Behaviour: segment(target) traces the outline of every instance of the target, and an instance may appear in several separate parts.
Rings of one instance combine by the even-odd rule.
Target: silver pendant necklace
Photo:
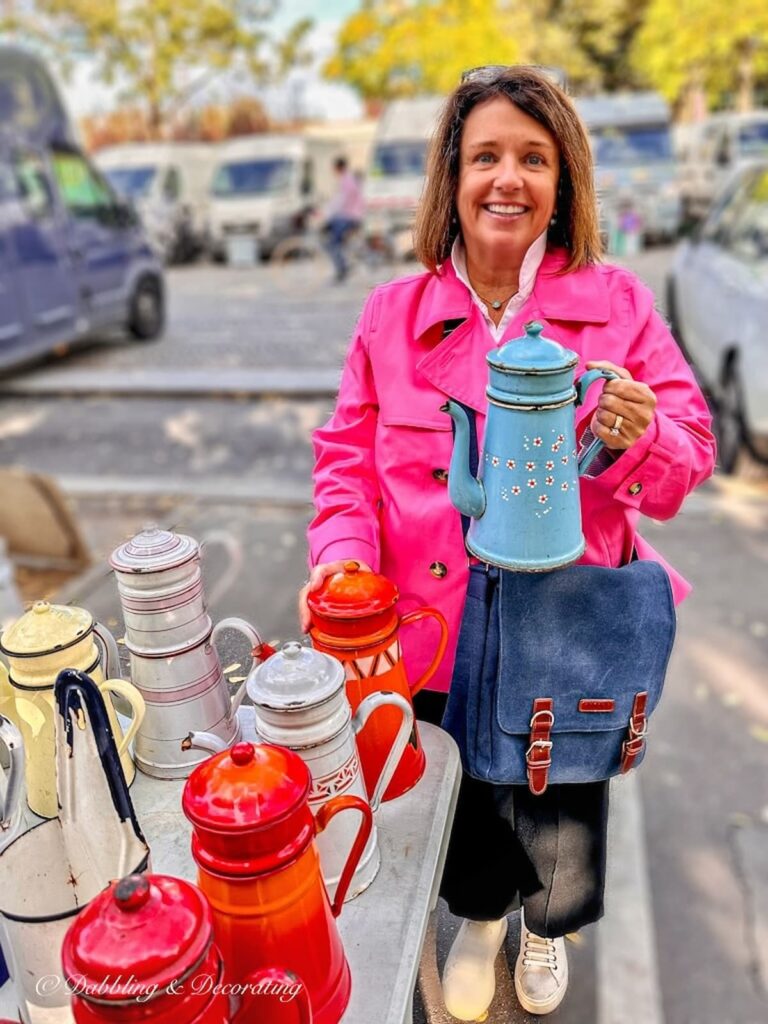
[[[498,300],[489,300],[478,294],[478,298],[480,298],[482,302],[496,311],[502,308],[517,292],[514,292],[505,299]]]

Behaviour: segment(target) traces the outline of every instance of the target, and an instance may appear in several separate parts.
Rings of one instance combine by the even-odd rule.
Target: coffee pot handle
[[[145,716],[146,708],[143,696],[135,686],[121,679],[108,679],[101,683],[97,684],[102,695],[114,693],[122,697],[131,706],[132,712],[130,724],[118,746],[118,756],[122,755],[136,734]]]
[[[262,1021],[271,1024],[312,1024],[311,1002],[307,988],[296,974],[277,968],[263,968],[248,975],[242,987],[245,991],[237,1011],[232,1018],[232,1024],[248,1024],[253,1021]],[[279,1000],[273,1007],[281,1007],[275,1012],[265,1012],[264,1003],[256,1004],[258,1000],[270,995],[277,995]],[[286,991],[291,992],[295,987],[297,991],[286,1001],[279,997]]]
[[[211,636],[211,641],[215,645],[217,639],[224,630],[231,629],[240,633],[248,640],[253,660],[260,659],[262,649],[264,645],[260,636],[254,627],[244,620],[237,617],[229,617],[220,621],[214,626]],[[233,712],[238,709],[245,695],[247,682],[243,681],[232,698],[232,708]]]
[[[584,373],[575,383],[576,393],[576,404],[581,405],[590,386],[600,379],[608,380],[619,379],[618,375],[612,371],[604,369],[594,369]],[[583,475],[605,445],[601,439],[596,438],[582,454],[578,461],[578,467],[579,475]]]
[[[120,658],[116,642],[110,630],[97,620],[93,627],[94,636],[102,648],[102,671],[104,678],[117,677],[121,671]]]
[[[411,704],[404,697],[389,691],[378,691],[369,695],[360,703],[352,720],[352,726],[355,736],[361,731],[370,716],[377,708],[388,705],[397,707],[401,713],[401,723],[375,785],[371,799],[371,808],[374,813],[378,810],[383,796],[399,764],[413,730],[414,711]]]
[[[437,609],[426,607],[405,614],[400,620],[400,627],[431,616],[436,619],[440,627],[440,639],[433,660],[418,680],[410,686],[412,697],[421,690],[427,682],[435,673],[441,662],[448,643],[448,628],[445,618]]]
[[[206,597],[206,604],[210,607],[214,605],[235,582],[242,567],[243,561],[242,545],[229,532],[222,530],[211,530],[201,540],[201,550],[204,554],[206,549],[213,546],[220,546],[225,550],[228,560],[228,564],[219,578],[211,587]]]
[[[358,809],[362,815],[361,823],[340,877],[331,909],[334,917],[338,917],[342,909],[345,897],[355,871],[369,839],[373,826],[373,817],[370,804],[361,798],[353,795],[345,795],[332,798],[322,806],[315,817],[315,834],[321,833],[336,814],[348,809]]]
[[[9,766],[4,795],[0,795],[0,846],[4,845],[2,841],[4,834],[13,830],[17,816],[17,812],[20,807],[24,776],[24,749],[23,742],[20,732],[10,720],[0,714],[0,740],[6,747],[9,757]]]

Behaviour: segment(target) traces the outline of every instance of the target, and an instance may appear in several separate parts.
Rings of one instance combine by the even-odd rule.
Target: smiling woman
[[[566,94],[540,69],[519,67],[475,69],[448,98],[432,139],[427,176],[417,220],[414,249],[428,271],[375,288],[364,309],[349,350],[335,413],[315,434],[315,517],[309,529],[311,575],[299,598],[303,628],[311,625],[307,596],[351,560],[384,574],[398,587],[402,613],[424,606],[441,610],[450,631],[446,657],[414,701],[418,717],[440,724],[450,687],[455,705],[467,691],[467,664],[483,666],[483,679],[494,678],[494,631],[475,628],[493,600],[493,567],[469,563],[461,521],[446,487],[453,446],[450,418],[440,410],[447,398],[464,406],[476,426],[477,448],[483,448],[488,403],[488,353],[519,335],[533,319],[578,357],[578,372],[598,366],[614,375],[599,394],[590,390],[577,412],[576,435],[581,445],[597,437],[606,445],[600,466],[573,483],[580,491],[586,550],[581,562],[613,571],[633,558],[661,559],[636,531],[641,511],[658,520],[675,516],[686,495],[712,472],[715,451],[705,402],[648,289],[625,269],[602,265],[591,155],[586,132]],[[529,1013],[549,1014],[562,1002],[569,979],[563,936],[601,918],[607,850],[608,782],[604,781],[549,785],[537,795],[525,785],[496,785],[464,774],[440,891],[453,914],[465,918],[443,969],[446,1008],[459,1020],[482,1017],[494,996],[494,960],[505,938],[508,913],[522,905],[522,939],[514,975],[518,1000]],[[576,450],[547,455],[537,469],[539,437],[532,437],[525,464],[489,459],[507,482],[510,503],[522,488],[555,487],[554,468],[578,457]],[[430,638],[416,626],[402,633],[403,656],[409,679],[418,680],[429,665]],[[550,626],[522,607],[511,616],[497,616],[499,632],[533,629],[539,642]],[[483,710],[476,715],[483,742],[492,743],[494,731]],[[667,565],[676,600],[688,593],[685,581]],[[530,747],[547,751],[542,760],[559,757],[548,740],[539,739]]]

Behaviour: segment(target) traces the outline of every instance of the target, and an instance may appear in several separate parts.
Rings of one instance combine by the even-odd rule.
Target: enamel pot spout
[[[483,517],[486,506],[486,495],[483,483],[472,475],[469,468],[470,434],[469,420],[465,411],[459,404],[449,400],[440,408],[451,416],[455,425],[455,439],[449,468],[448,489],[451,503],[463,515],[476,519]]]

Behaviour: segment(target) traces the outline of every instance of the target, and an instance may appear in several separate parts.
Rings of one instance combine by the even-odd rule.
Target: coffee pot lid
[[[305,804],[310,787],[310,773],[303,760],[290,750],[278,746],[241,742],[207,759],[196,767],[185,784],[182,801],[184,813],[193,824],[223,832],[242,832],[267,828],[281,821]]]
[[[93,628],[93,616],[86,610],[78,607],[51,604],[45,601],[38,601],[25,613],[4,631],[0,639],[0,648],[6,655],[19,657],[39,655],[66,648],[75,644]]]
[[[286,711],[297,710],[321,704],[343,689],[345,678],[345,670],[341,663],[334,657],[306,646],[297,641],[286,641],[278,651],[252,670],[247,681],[246,688],[248,695],[256,706]]]
[[[117,881],[91,901],[78,915],[66,937],[62,951],[63,969],[68,979],[82,987],[87,1000],[88,987],[100,986],[93,995],[101,1001],[135,999],[144,993],[150,994],[163,989],[201,961],[211,943],[213,925],[211,908],[202,892],[190,882],[168,876],[135,874]]]
[[[311,611],[327,618],[362,618],[379,614],[392,608],[399,598],[399,591],[395,584],[386,577],[380,574],[363,570],[357,561],[349,561],[343,564],[343,570],[327,578],[319,589],[309,594],[308,603]]]
[[[545,326],[537,321],[531,321],[524,326],[525,334],[521,337],[508,341],[498,349],[487,354],[487,362],[493,368],[500,371],[549,373],[567,369],[577,364],[578,358],[576,353],[553,340],[541,336]]]
[[[133,573],[151,573],[177,567],[199,555],[199,544],[194,538],[163,529],[155,524],[149,524],[139,533],[113,551],[109,561],[112,568],[118,572]]]

